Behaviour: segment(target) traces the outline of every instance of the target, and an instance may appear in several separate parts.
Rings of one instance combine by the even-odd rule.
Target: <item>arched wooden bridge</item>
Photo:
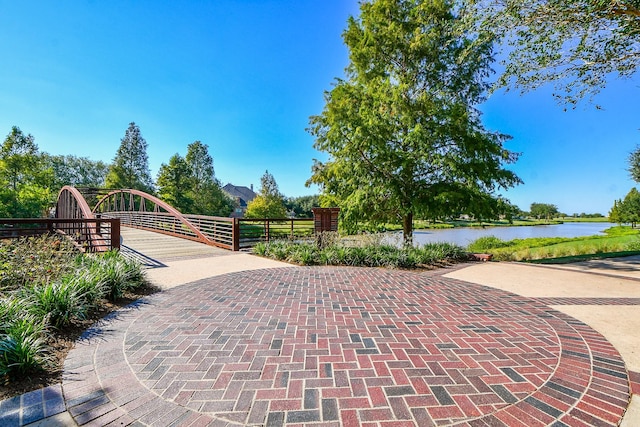
[[[184,214],[157,197],[135,189],[122,189],[110,191],[100,197],[94,207],[90,207],[82,193],[72,186],[64,186],[59,193],[52,219],[1,220],[6,225],[32,224],[27,234],[56,231],[68,235],[86,251],[97,252],[120,248],[120,226],[129,227],[151,231],[198,242],[208,245],[235,251],[252,246],[257,241],[280,237],[287,237],[291,238],[311,235],[315,232],[337,229],[338,209],[314,209],[314,218],[296,219],[281,218],[271,219],[245,219]],[[0,236],[11,237],[6,235],[7,229],[0,229]],[[15,229],[8,230],[15,233]]]

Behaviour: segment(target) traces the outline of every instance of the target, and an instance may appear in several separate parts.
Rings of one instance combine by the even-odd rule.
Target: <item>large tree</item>
[[[193,210],[193,201],[189,187],[191,183],[191,171],[186,161],[179,154],[175,154],[170,159],[168,164],[162,164],[157,177],[158,193],[159,197],[183,213],[195,213]]]
[[[629,166],[627,170],[629,171],[630,176],[635,182],[640,183],[640,145],[634,151],[629,154],[628,159]]]
[[[557,206],[553,204],[541,203],[531,203],[530,210],[530,215],[539,219],[545,218],[544,219],[548,220],[559,214]]]
[[[46,167],[43,157],[40,153],[32,135],[25,135],[17,126],[13,126],[0,148],[0,217],[40,217],[45,214],[51,201],[52,195],[49,186],[52,176],[51,170]]]
[[[69,185],[80,187],[104,187],[106,178],[109,168],[107,164],[101,161],[94,161],[86,157],[79,157],[72,155],[45,155],[44,157],[47,164],[53,171],[54,179],[52,183],[52,188],[59,190],[62,186]]]
[[[558,91],[554,94],[560,99],[574,104],[585,95],[593,95],[606,85],[608,79],[611,75],[629,77],[635,73],[640,63],[640,3],[636,0],[606,1],[600,0],[467,0],[476,20],[472,23],[497,39],[506,49],[505,71],[497,82],[503,86],[513,86],[523,90],[534,89],[548,82],[554,82]]]
[[[139,127],[132,121],[126,130],[106,178],[106,186],[109,188],[132,189],[137,189],[150,193],[154,193],[154,187],[148,163],[147,146],[147,142],[142,136]]]
[[[485,130],[476,106],[484,100],[492,56],[492,44],[478,42],[479,35],[465,35],[456,9],[451,1],[429,2],[418,0],[378,0],[362,2],[360,18],[350,18],[343,38],[349,50],[350,63],[346,70],[346,78],[337,80],[333,89],[325,94],[325,107],[320,115],[311,117],[310,133],[317,138],[313,147],[328,154],[327,162],[315,161],[310,180],[340,204],[343,220],[354,222],[363,219],[374,221],[402,220],[405,242],[411,242],[414,213],[429,219],[460,211],[471,211],[480,205],[484,216],[496,189],[509,187],[521,182],[514,173],[503,168],[503,163],[513,163],[518,156],[502,147],[508,136]]]
[[[640,220],[640,193],[634,186],[628,193],[623,200],[618,200],[614,201],[614,205],[609,213],[610,221],[618,223],[630,223],[634,229],[636,225]]]
[[[233,200],[222,190],[220,182],[215,176],[213,163],[213,159],[208,151],[208,146],[200,141],[195,141],[187,146],[186,162],[190,170],[190,176],[189,187],[193,204],[193,213],[206,215],[227,216],[233,211],[234,205]]]
[[[197,140],[193,143],[188,145],[186,157],[182,158],[178,153],[171,157],[168,164],[162,164],[158,174],[157,181],[159,197],[173,206],[183,213],[219,216],[228,216],[234,208],[233,200],[221,189],[219,181],[215,178],[212,158],[208,152],[208,146]]]

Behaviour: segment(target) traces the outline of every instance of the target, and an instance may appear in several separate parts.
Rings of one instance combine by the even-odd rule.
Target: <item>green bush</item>
[[[59,282],[36,286],[32,288],[27,288],[23,293],[25,300],[28,301],[28,310],[38,318],[47,319],[51,325],[57,328],[69,325],[75,319],[84,319],[89,308],[84,294],[82,289],[76,286],[76,282],[71,280],[67,280]]]
[[[77,249],[65,238],[55,235],[45,235],[38,237],[32,237],[0,241],[0,293],[21,288],[26,285],[30,285],[47,283],[58,278],[72,270],[72,261],[78,254]]]
[[[495,236],[486,236],[477,239],[470,243],[467,248],[471,252],[483,252],[489,249],[494,249],[509,246],[509,242],[507,242]]]
[[[352,241],[341,241],[334,236],[329,239],[316,240],[307,242],[273,241],[268,243],[262,242],[254,246],[254,253],[258,255],[303,265],[333,265],[402,268],[415,268],[419,266],[433,265],[446,260],[457,260],[466,258],[466,253],[463,248],[449,243],[438,243],[415,247],[401,248],[391,245],[380,243],[380,239],[362,239],[358,242]]]
[[[49,349],[46,343],[45,326],[44,321],[39,321],[33,316],[28,315],[14,320],[9,324],[5,324],[4,329],[0,335],[0,377],[13,378],[33,372],[43,370],[50,362]]]
[[[85,279],[88,288],[92,283],[95,287],[95,292],[99,292],[101,297],[105,297],[112,301],[114,301],[124,296],[126,291],[138,289],[146,283],[146,279],[144,273],[140,264],[124,257],[114,250],[102,255],[92,255],[84,257],[80,262],[80,267],[85,270],[87,275]]]

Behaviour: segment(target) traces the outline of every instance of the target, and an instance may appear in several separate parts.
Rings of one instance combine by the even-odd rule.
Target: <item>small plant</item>
[[[76,286],[76,282],[72,280],[68,280],[59,282],[36,286],[32,288],[28,288],[22,293],[28,303],[28,310],[39,318],[47,319],[50,324],[57,328],[69,325],[73,319],[84,319],[89,308],[86,303],[86,299],[82,289]]]
[[[9,380],[34,371],[39,371],[45,368],[51,361],[45,339],[45,327],[43,321],[39,321],[33,316],[26,316],[12,321],[0,335],[0,377]]]
[[[486,236],[477,239],[470,243],[467,248],[471,252],[481,252],[485,251],[489,249],[494,249],[509,246],[509,242],[504,241],[495,236]]]
[[[6,241],[0,241],[0,293],[21,288],[26,285],[41,284],[55,280],[71,270],[72,266],[72,261],[78,254],[77,249],[66,239],[60,236],[52,235],[44,235],[39,237],[29,237]]]

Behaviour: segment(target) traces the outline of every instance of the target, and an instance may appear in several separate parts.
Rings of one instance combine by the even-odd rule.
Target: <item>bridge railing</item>
[[[79,249],[85,252],[101,252],[120,248],[120,221],[116,219],[76,218],[34,218],[24,219],[0,219],[0,239],[16,238],[46,234],[59,233],[70,237]]]
[[[237,223],[233,218],[197,215],[184,215],[184,217],[200,231],[208,240],[212,244],[219,247],[231,250],[237,250],[240,248],[233,244],[235,243],[234,235],[237,228]]]

